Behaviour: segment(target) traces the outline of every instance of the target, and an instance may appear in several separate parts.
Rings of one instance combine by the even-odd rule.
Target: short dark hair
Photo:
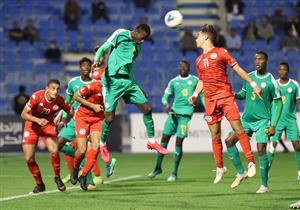
[[[285,65],[287,68],[288,73],[290,68],[288,63],[286,62],[281,62],[280,65]]]
[[[268,60],[268,54],[266,52],[262,51],[259,51],[255,53],[258,54],[264,55],[265,59]]]
[[[213,25],[206,24],[202,26],[200,30],[200,32],[207,34],[212,43],[214,43],[216,39],[217,33],[217,32],[213,26]]]
[[[183,59],[179,62],[182,63],[184,63],[187,67],[189,71],[190,69],[190,65],[188,61],[184,59]]]
[[[90,64],[94,63],[89,59],[90,58],[84,57],[79,61],[80,66],[81,66],[83,62],[89,62]]]
[[[147,24],[138,24],[140,25],[136,26],[135,30],[137,31],[141,31],[147,34],[147,36],[150,36],[151,34],[151,29],[149,25]]]
[[[20,85],[19,88],[19,92],[25,92],[26,91],[26,87],[24,85]]]
[[[47,85],[49,88],[50,84],[55,83],[53,84],[58,84],[60,87],[60,81],[56,79],[49,79]]]

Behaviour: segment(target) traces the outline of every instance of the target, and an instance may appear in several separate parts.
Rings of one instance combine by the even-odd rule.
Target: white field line
[[[57,190],[46,191],[41,193],[35,194],[26,194],[14,196],[12,196],[0,198],[0,202],[4,201],[13,200],[21,198],[36,196],[47,194],[53,193],[60,192],[60,191],[56,189]],[[134,175],[132,176],[131,176],[115,179],[107,181],[105,181],[105,184],[116,182],[129,180],[134,179],[136,179],[142,176],[140,175]],[[74,186],[72,187],[68,187],[67,190],[79,189],[79,186]]]

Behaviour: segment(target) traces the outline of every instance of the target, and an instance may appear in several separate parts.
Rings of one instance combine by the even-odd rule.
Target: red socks
[[[95,150],[91,148],[87,153],[86,158],[86,164],[85,164],[83,169],[82,171],[82,175],[85,176],[89,173],[88,172],[92,169],[92,167],[95,165],[97,157],[99,150],[100,149]]]
[[[60,159],[59,152],[55,153],[50,153],[50,156],[51,164],[53,168],[54,172],[54,176],[56,177],[60,177]]]
[[[73,162],[73,157],[72,157],[68,155],[64,155],[64,159],[71,175],[72,172]]]
[[[96,157],[96,161],[92,169],[94,175],[97,177],[101,176],[101,173],[98,162],[98,160]]]
[[[214,156],[216,166],[219,168],[223,168],[222,151],[223,148],[222,145],[221,139],[212,139],[212,144]]]
[[[35,160],[30,160],[32,161],[26,161],[28,167],[30,172],[31,172],[32,175],[35,180],[36,184],[41,184],[43,183],[39,167]]]
[[[248,137],[246,133],[244,132],[241,133],[241,134],[237,136],[239,140],[240,144],[242,148],[246,158],[249,164],[250,161],[251,162],[255,163],[255,161],[251,148],[250,142]]]
[[[79,153],[75,152],[75,155],[73,161],[73,166],[75,169],[79,169],[80,164],[84,157],[84,155],[80,155]]]

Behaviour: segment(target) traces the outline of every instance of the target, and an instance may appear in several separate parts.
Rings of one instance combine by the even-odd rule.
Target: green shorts
[[[70,119],[70,120],[65,127],[62,128],[58,135],[60,137],[62,137],[69,141],[73,141],[76,137],[75,123],[74,119]]]
[[[274,136],[273,136],[271,140],[274,141],[279,141],[281,138],[283,131],[285,131],[287,140],[296,141],[300,139],[299,135],[299,131],[296,120],[292,120],[288,122],[281,122],[279,121],[276,127],[276,132]]]
[[[181,115],[173,113],[170,113],[164,125],[164,127],[163,134],[168,135],[172,135],[176,134],[176,137],[181,138],[186,138],[188,135],[188,126],[190,119],[191,121],[191,116],[187,115]]]
[[[269,141],[269,139],[265,131],[269,126],[270,125],[270,121],[266,119],[261,120],[254,122],[246,122],[243,118],[241,121],[244,129],[250,140],[254,132],[255,134],[257,143],[268,143]]]
[[[133,81],[124,75],[124,77],[120,76],[109,77],[106,82],[106,86],[104,87],[103,88],[103,93],[105,100],[105,112],[110,112],[115,111],[118,101],[121,97],[124,99],[125,103],[134,104],[141,104],[146,103],[148,102],[145,96],[138,85]]]

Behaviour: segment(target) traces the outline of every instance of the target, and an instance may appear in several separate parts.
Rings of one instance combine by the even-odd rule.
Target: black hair
[[[93,51],[96,53],[100,47],[101,46],[97,45],[95,46]]]
[[[53,84],[58,84],[60,87],[60,81],[56,79],[49,79],[47,85],[49,88],[50,84],[55,83]]]
[[[190,65],[188,61],[184,59],[183,59],[179,62],[182,63],[184,63],[187,67],[189,71],[190,69]]]
[[[285,65],[287,68],[288,73],[290,68],[288,63],[286,62],[281,62],[280,65]]]
[[[216,39],[217,33],[217,32],[213,26],[208,24],[205,24],[205,25],[201,27],[200,32],[207,34],[211,42],[214,43]]]
[[[147,24],[138,24],[140,25],[136,26],[135,30],[137,31],[141,31],[147,34],[147,36],[150,36],[151,34],[151,29],[149,25]]]
[[[26,87],[24,85],[20,85],[19,88],[19,92],[25,92],[26,91]]]
[[[260,54],[264,56],[267,61],[268,59],[268,54],[266,52],[262,51],[258,51],[257,53],[256,51],[256,54]]]
[[[88,58],[87,57],[83,57],[79,62],[80,66],[81,66],[83,62],[88,62],[92,65],[93,62]]]

